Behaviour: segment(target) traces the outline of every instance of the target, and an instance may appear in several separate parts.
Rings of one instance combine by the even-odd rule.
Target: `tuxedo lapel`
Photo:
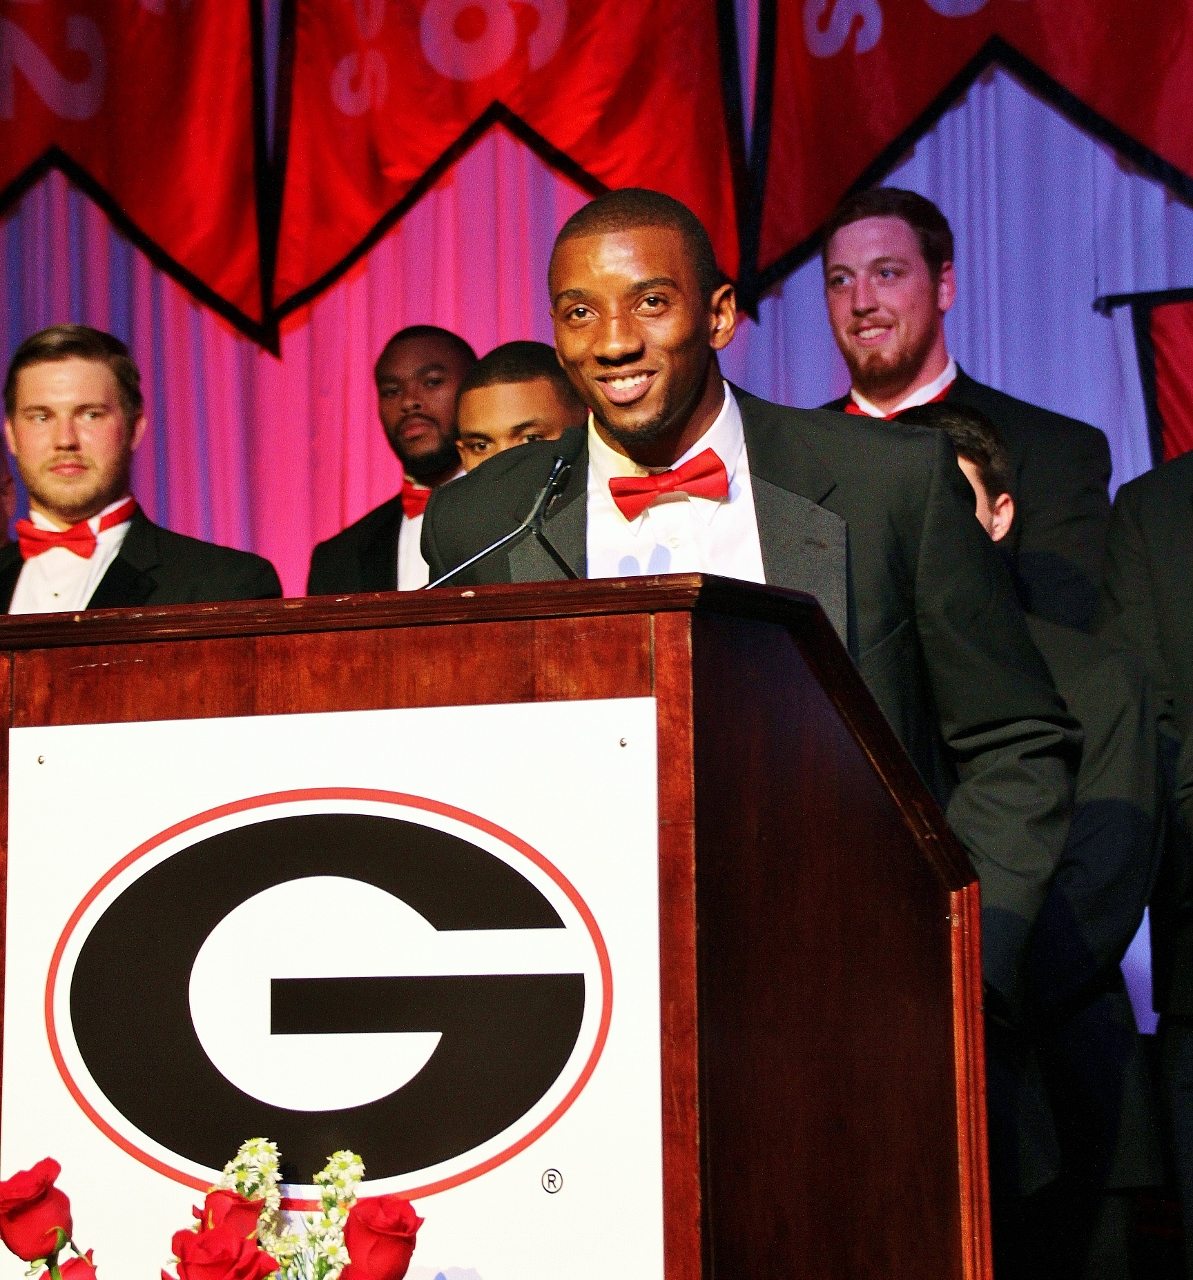
[[[742,414],[765,577],[768,583],[814,595],[844,643],[852,645],[848,595],[848,532],[845,518],[821,505],[836,487],[836,478],[799,431],[797,410],[780,410],[743,392],[736,392]]]
[[[766,583],[807,593],[816,598],[843,642],[849,645],[847,553],[847,526],[843,518],[800,495],[755,475],[752,484]]]
[[[362,549],[360,559],[361,591],[394,590],[398,575],[398,542],[404,521],[400,516],[397,521],[380,530],[375,538]]]
[[[9,610],[15,588],[23,563],[17,543],[13,542],[0,548],[0,604],[4,613]]]
[[[86,608],[134,607],[146,602],[152,594],[157,584],[153,571],[161,562],[155,527],[139,510],[134,516],[119,552],[99,583]]]

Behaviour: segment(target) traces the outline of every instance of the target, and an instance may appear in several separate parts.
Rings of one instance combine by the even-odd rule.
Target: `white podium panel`
[[[94,1247],[101,1274],[158,1274],[174,1233],[243,1139],[262,1135],[280,1144],[295,1208],[314,1198],[310,1179],[333,1149],[352,1147],[367,1165],[363,1194],[408,1194],[425,1220],[410,1275],[417,1280],[604,1280],[611,1272],[663,1278],[659,1042],[656,717],[653,699],[630,699],[21,729],[10,734],[9,874],[0,1171],[7,1175],[49,1154],[60,1160],[81,1247]]]

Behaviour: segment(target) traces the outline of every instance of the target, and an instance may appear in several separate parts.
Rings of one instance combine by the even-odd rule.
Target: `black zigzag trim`
[[[749,174],[745,136],[744,109],[735,6],[732,0],[717,0],[718,47],[721,71],[722,99],[726,137],[728,145],[738,239],[739,254],[743,249],[742,233],[748,213],[747,207]],[[739,257],[737,276],[739,300],[742,296],[742,263]]]
[[[527,123],[503,104],[495,101],[431,164],[403,197],[380,218],[349,252],[313,282],[277,304],[273,314],[275,320],[280,320],[306,305],[331,286],[351,267],[370,251],[464,153],[486,132],[495,125],[502,125],[534,151],[542,160],[594,196],[606,190],[603,184],[545,139]]]
[[[918,118],[887,145],[862,170],[854,182],[841,194],[841,198],[879,183],[923,135],[928,132],[989,66],[998,65],[1009,71],[1078,127],[1109,145],[1185,201],[1193,205],[1193,177],[1115,126],[999,36],[991,37]],[[819,229],[774,262],[753,272],[760,292],[787,276],[820,250],[822,234]],[[752,156],[752,167],[756,166],[764,180],[770,154]],[[758,171],[754,173],[754,190],[761,190]]]
[[[765,287],[759,280],[757,271],[763,209],[769,161],[775,75],[774,53],[777,39],[777,0],[758,0],[758,43],[751,138],[745,188],[744,208],[739,222],[740,232],[739,300],[744,309],[754,315]]]
[[[0,213],[8,210],[52,169],[58,169],[105,214],[118,232],[146,256],[157,269],[177,282],[194,298],[261,347],[276,349],[276,327],[266,314],[261,321],[243,311],[190,271],[141,229],[115,197],[85,168],[59,147],[50,146],[0,191]],[[254,0],[244,0],[250,13],[253,61],[259,61],[261,52],[260,10]],[[260,99],[256,86],[262,74],[256,67],[253,71],[253,111],[265,109],[264,99]],[[260,150],[252,157],[256,167],[258,192],[261,186]],[[256,124],[252,145],[260,146]],[[262,213],[260,209],[257,215],[260,236]]]
[[[1193,287],[1146,291],[1131,294],[1118,294],[1106,295],[1095,301],[1095,309],[1106,315],[1121,306],[1130,306],[1138,365],[1145,403],[1149,440],[1153,466],[1159,466],[1164,460],[1164,426],[1158,403],[1158,380],[1156,374],[1156,356],[1152,327],[1153,312],[1157,307],[1170,304],[1193,302]]]

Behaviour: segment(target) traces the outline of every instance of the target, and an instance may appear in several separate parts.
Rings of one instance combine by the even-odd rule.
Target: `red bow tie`
[[[716,453],[709,447],[677,469],[633,477],[614,477],[609,480],[609,489],[615,504],[627,520],[633,520],[662,495],[680,492],[695,496],[719,500],[727,499],[729,490],[728,475],[724,464]]]
[[[408,477],[404,477],[400,494],[400,499],[405,519],[411,519],[421,516],[424,512],[432,491],[430,488],[416,484]]]
[[[88,521],[82,521],[64,530],[45,530],[27,519],[16,520],[15,526],[18,536],[20,555],[26,560],[56,547],[63,547],[84,559],[92,558],[97,546],[97,535],[130,519],[137,509],[136,501],[131,497],[101,518],[97,532],[93,532]]]
[[[844,405],[844,412],[856,416],[873,416],[856,403],[851,396]],[[929,400],[922,403],[936,403],[944,400],[952,386],[952,381]],[[881,415],[882,420],[889,421],[897,417],[897,413],[889,413]]]

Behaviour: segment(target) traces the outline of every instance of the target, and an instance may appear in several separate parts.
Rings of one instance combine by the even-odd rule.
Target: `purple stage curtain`
[[[135,461],[134,490],[151,516],[183,532],[260,552],[277,564],[288,594],[302,593],[311,547],[395,492],[401,476],[378,428],[370,368],[385,339],[405,324],[429,321],[459,331],[481,352],[512,338],[551,339],[545,271],[553,235],[586,197],[513,138],[498,131],[482,138],[379,244],[334,287],[284,322],[279,357],[264,351],[196,301],[114,231],[104,215],[58,173],[43,178],[0,222],[0,342],[5,360],[24,336],[47,324],[82,320],[127,339],[144,374],[150,429]],[[1128,308],[1104,316],[1092,306],[1099,296],[1193,285],[1193,211],[1059,115],[1004,71],[991,71],[900,161],[888,181],[920,190],[940,203],[957,231],[959,298],[948,322],[951,347],[973,375],[1027,398],[1096,423],[1110,438],[1117,484],[1150,466],[1147,420]],[[792,405],[818,404],[845,390],[848,381],[827,329],[817,261],[796,270],[767,294],[722,361],[726,374],[752,391]],[[740,30],[753,32],[752,8],[743,4]]]
[[[394,492],[401,476],[377,425],[370,366],[387,337],[406,323],[433,322],[459,331],[481,352],[515,337],[551,338],[544,277],[553,234],[585,196],[500,129],[482,138],[375,248],[333,288],[284,322],[279,357],[261,349],[193,299],[112,229],[104,215],[59,174],[48,174],[0,223],[3,240],[0,335],[6,360],[22,337],[46,324],[79,319],[128,339],[144,375],[151,428],[136,458],[136,492],[150,515],[190,534],[260,551],[276,562],[289,594],[301,593],[311,547]],[[1118,483],[1150,466],[1146,416],[1128,314],[1100,315],[1091,304],[1103,294],[1193,285],[1193,213],[1155,183],[1125,167],[1113,153],[1069,124],[1004,72],[990,72],[909,154],[888,180],[924,191],[941,204],[957,229],[959,300],[948,320],[951,346],[972,373],[1017,394],[1094,422],[1109,434]],[[845,389],[846,374],[827,330],[817,262],[802,266],[767,294],[722,361],[727,375],[757,393],[797,406],[820,403]]]

